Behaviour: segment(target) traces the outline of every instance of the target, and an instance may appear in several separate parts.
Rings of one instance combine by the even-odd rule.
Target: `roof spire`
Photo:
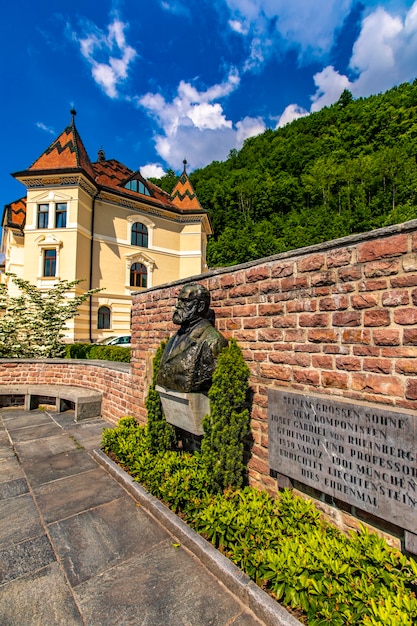
[[[184,167],[183,171],[183,175],[187,175],[186,169],[187,163],[187,162],[186,158],[184,158],[183,163]]]
[[[73,126],[75,121],[74,119],[76,115],[77,114],[75,109],[73,108],[71,108],[70,113],[72,117],[71,122],[71,123]]]

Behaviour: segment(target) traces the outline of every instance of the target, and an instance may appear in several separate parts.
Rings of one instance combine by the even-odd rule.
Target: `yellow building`
[[[3,217],[3,251],[5,255],[5,271],[14,273],[41,288],[48,288],[58,279],[81,280],[74,293],[96,288],[103,289],[83,305],[78,316],[71,322],[66,335],[67,341],[97,341],[114,334],[128,334],[130,327],[131,294],[143,289],[198,274],[206,270],[205,256],[207,236],[212,232],[207,212],[201,206],[193,190],[185,168],[171,195],[157,187],[115,159],[107,160],[103,151],[99,150],[97,162],[91,162],[75,125],[75,111],[71,111],[71,123],[28,169],[13,174],[26,188],[26,196],[6,206]]]

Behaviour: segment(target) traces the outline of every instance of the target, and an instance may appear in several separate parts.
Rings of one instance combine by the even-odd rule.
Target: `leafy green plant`
[[[364,528],[347,536],[324,520],[312,502],[296,496],[291,491],[283,491],[276,499],[251,487],[213,494],[209,473],[201,455],[171,451],[150,453],[148,427],[138,425],[133,418],[123,418],[115,429],[106,429],[103,434],[103,447],[106,452],[117,456],[122,465],[155,496],[161,499],[281,603],[294,610],[298,618],[310,626],[410,626],[417,623],[417,563],[387,545],[385,541]]]
[[[162,342],[157,350],[153,360],[153,370],[152,381],[145,401],[145,405],[147,410],[149,439],[149,450],[154,453],[161,451],[169,450],[173,445],[175,437],[175,430],[166,420],[164,415],[161,401],[158,393],[155,388],[158,373],[163,352],[167,342]]]
[[[250,430],[250,416],[247,404],[248,384],[250,372],[244,360],[240,349],[235,340],[231,339],[230,344],[220,353],[214,374],[211,387],[208,393],[210,404],[210,415],[206,416],[203,421],[204,435],[201,446],[202,461],[210,478],[210,486],[213,491],[221,491],[229,487],[240,487],[243,483],[246,466],[244,460],[244,440]]]
[[[63,356],[65,349],[63,341],[63,337],[66,321],[71,319],[78,314],[78,309],[81,304],[100,289],[89,290],[79,295],[74,295],[75,287],[82,281],[78,280],[72,281],[64,280],[58,281],[51,289],[41,289],[27,281],[19,278],[14,273],[6,273],[20,290],[19,296],[9,296],[6,285],[0,283],[0,309],[4,310],[4,314],[0,319],[0,356],[4,358],[49,358]]]
[[[106,345],[100,345],[88,343],[78,343],[76,344],[69,344],[65,345],[65,357],[75,359],[92,359],[113,361],[130,363],[131,350],[129,347]]]
[[[125,362],[130,363],[131,351],[130,347],[126,347],[113,345],[101,345],[93,344],[93,345],[87,356],[88,359],[106,360],[111,361],[121,362]]]

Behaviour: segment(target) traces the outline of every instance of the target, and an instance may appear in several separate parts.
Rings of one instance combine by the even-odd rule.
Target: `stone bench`
[[[16,385],[0,385],[0,407],[11,406],[10,397],[20,396],[24,396],[24,408],[28,411],[36,409],[41,402],[41,398],[55,398],[56,412],[63,412],[69,409],[74,409],[75,413],[75,421],[101,416],[102,393],[94,390],[88,390],[82,387],[62,385],[50,385],[32,384],[30,385],[18,384]]]

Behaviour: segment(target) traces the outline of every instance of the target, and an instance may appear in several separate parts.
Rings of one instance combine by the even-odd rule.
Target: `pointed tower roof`
[[[3,221],[2,225],[8,227],[17,228],[22,231],[25,225],[26,217],[26,198],[24,197],[9,204],[4,207]]]
[[[183,172],[173,190],[171,194],[171,202],[177,207],[183,210],[196,210],[201,211],[203,210],[198,200],[187,174],[186,169],[187,162],[185,158],[183,162],[184,166]]]
[[[79,134],[75,126],[75,119],[76,112],[73,108],[71,111],[71,122],[59,136],[27,170],[27,172],[54,171],[62,169],[66,170],[71,169],[83,170],[94,180],[94,172],[86,150]]]

